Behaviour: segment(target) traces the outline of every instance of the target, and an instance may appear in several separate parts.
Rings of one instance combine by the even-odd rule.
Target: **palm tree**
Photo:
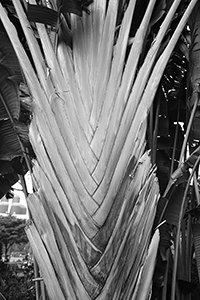
[[[1,4],[0,9],[1,19],[18,57],[27,84],[33,99],[33,115],[29,132],[30,140],[36,155],[32,175],[34,186],[34,193],[28,199],[31,221],[27,229],[27,234],[51,299],[148,299],[151,291],[152,279],[158,247],[160,242],[159,255],[168,262],[171,256],[174,262],[171,299],[175,299],[177,272],[178,243],[175,244],[175,255],[168,247],[162,247],[170,226],[176,226],[177,230],[174,234],[180,242],[180,225],[183,219],[189,187],[185,182],[188,178],[188,169],[194,167],[190,177],[194,174],[198,159],[199,148],[184,161],[182,153],[177,167],[175,163],[180,146],[177,137],[179,133],[183,137],[180,127],[180,118],[177,119],[174,152],[165,143],[169,135],[163,136],[158,131],[168,118],[163,111],[174,91],[174,99],[183,93],[182,82],[184,71],[168,76],[170,65],[177,65],[177,55],[171,55],[197,1],[191,0],[189,4],[179,0],[158,2],[154,0],[146,1],[129,1],[105,0],[93,1],[88,8],[76,1],[42,1],[42,6],[31,0],[28,5],[25,1],[12,1],[21,25],[28,45],[28,55],[18,37],[16,30]],[[158,164],[158,175],[162,173],[162,164],[170,159],[173,163],[167,167],[169,182],[160,180],[160,188],[164,196],[160,199],[158,209],[159,187],[154,164]],[[185,201],[180,201],[181,211],[175,224],[169,212],[172,201],[178,192]],[[180,76],[177,85],[170,89],[167,84],[171,77]],[[163,272],[166,283],[168,278],[169,265]],[[175,189],[175,185],[182,177],[184,184]],[[181,102],[177,102],[176,113],[180,112]],[[167,226],[159,226],[163,219],[167,220]],[[167,290],[162,293],[162,299],[166,299]],[[161,228],[159,233],[157,226]]]

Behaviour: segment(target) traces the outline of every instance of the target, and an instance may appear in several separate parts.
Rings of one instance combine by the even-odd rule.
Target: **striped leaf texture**
[[[151,242],[153,223],[159,195],[159,189],[155,171],[152,166],[149,152],[146,152],[146,141],[147,117],[163,72],[175,44],[185,23],[178,27],[172,41],[158,58],[158,51],[166,31],[180,2],[175,0],[166,18],[139,71],[138,64],[156,0],[150,0],[143,19],[132,42],[128,56],[127,51],[131,22],[134,12],[136,1],[130,1],[119,27],[116,30],[119,0],[98,0],[89,5],[90,15],[83,12],[82,18],[73,14],[70,17],[72,36],[72,49],[62,39],[58,39],[55,50],[48,32],[43,24],[36,23],[37,30],[41,45],[37,41],[19,1],[13,1],[19,19],[23,28],[35,66],[34,70],[12,26],[2,8],[0,11],[2,20],[10,37],[22,67],[33,98],[33,119],[30,126],[30,139],[37,158],[33,171],[34,194],[30,195],[28,199],[31,220],[27,232],[34,253],[51,299],[89,300],[94,299],[102,300],[111,299],[148,299],[151,289],[151,282],[159,239],[157,230]],[[32,0],[28,3],[35,4]]]

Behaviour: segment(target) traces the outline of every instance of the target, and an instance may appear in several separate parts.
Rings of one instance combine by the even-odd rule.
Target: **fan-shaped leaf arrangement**
[[[35,193],[28,200],[32,221],[27,232],[51,299],[127,299],[148,299],[159,238],[157,230],[149,248],[159,192],[155,171],[152,167],[149,154],[145,150],[146,144],[145,140],[148,112],[150,108],[164,68],[189,14],[196,2],[192,1],[167,47],[158,60],[157,54],[164,35],[177,8],[180,1],[174,1],[165,20],[139,71],[138,64],[153,10],[155,1],[150,1],[143,19],[128,52],[130,26],[135,7],[136,1],[130,1],[124,13],[120,26],[116,28],[119,1],[115,0],[99,0],[93,2],[89,8],[90,15],[83,13],[82,17],[72,14],[67,18],[61,14],[59,33],[65,28],[69,28],[69,19],[72,36],[72,49],[67,45],[60,34],[57,40],[56,54],[52,45],[52,36],[45,24],[35,23],[41,43],[42,51],[33,33],[29,22],[19,1],[13,1],[18,16],[25,34],[35,66],[35,70],[31,65],[13,27],[1,7],[0,13],[4,24],[14,46],[22,67],[34,101],[33,118],[30,128],[30,137],[37,159],[33,173]],[[34,1],[29,2],[34,5]]]

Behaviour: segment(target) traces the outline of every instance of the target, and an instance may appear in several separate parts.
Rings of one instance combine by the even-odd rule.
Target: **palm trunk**
[[[150,1],[144,17],[134,39],[128,59],[126,57],[131,23],[136,1],[130,1],[116,37],[115,28],[119,1],[112,0],[106,9],[106,0],[96,1],[91,6],[91,16],[84,14],[82,18],[72,15],[71,22],[73,45],[72,49],[62,41],[58,41],[57,56],[54,52],[51,41],[44,25],[37,23],[37,29],[41,40],[44,57],[33,34],[19,1],[13,1],[17,13],[23,28],[36,68],[35,73],[18,39],[13,27],[7,19],[3,9],[0,10],[2,20],[10,37],[20,61],[33,98],[33,118],[30,128],[30,139],[37,157],[33,172],[34,193],[28,199],[31,220],[27,233],[51,299],[88,299],[148,299],[159,239],[159,234],[157,230],[152,238],[152,228],[159,195],[159,190],[154,168],[151,163],[149,151],[145,151],[146,143],[145,139],[148,113],[154,98],[158,85],[167,62],[179,36],[196,1],[192,1],[170,42],[157,61],[157,56],[162,40],[180,1],[174,2],[138,73],[138,63],[154,6],[155,1]]]

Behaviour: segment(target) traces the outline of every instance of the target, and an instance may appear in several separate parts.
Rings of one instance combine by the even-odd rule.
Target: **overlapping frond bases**
[[[37,24],[38,33],[40,37],[45,59],[43,57],[19,1],[13,1],[17,13],[22,25],[35,64],[36,72],[32,68],[11,24],[7,27],[24,71],[34,102],[33,120],[30,127],[30,137],[37,159],[33,173],[35,193],[29,197],[28,201],[32,222],[26,230],[51,299],[96,299],[100,300],[111,299],[146,299],[149,294],[159,237],[157,231],[150,246],[152,228],[159,192],[155,171],[152,167],[149,153],[145,151],[145,138],[147,122],[147,114],[152,100],[147,101],[148,105],[142,103],[142,96],[150,73],[153,56],[150,55],[140,79],[135,80],[137,64],[155,1],[150,1],[146,14],[132,46],[128,59],[126,59],[130,25],[136,1],[130,1],[120,28],[116,29],[116,21],[119,1],[115,0],[110,1],[107,9],[107,0],[99,0],[92,3],[89,16],[84,13],[82,18],[71,14],[71,22],[73,45],[72,50],[60,40],[56,55],[44,25]],[[1,11],[2,19],[6,18]]]

